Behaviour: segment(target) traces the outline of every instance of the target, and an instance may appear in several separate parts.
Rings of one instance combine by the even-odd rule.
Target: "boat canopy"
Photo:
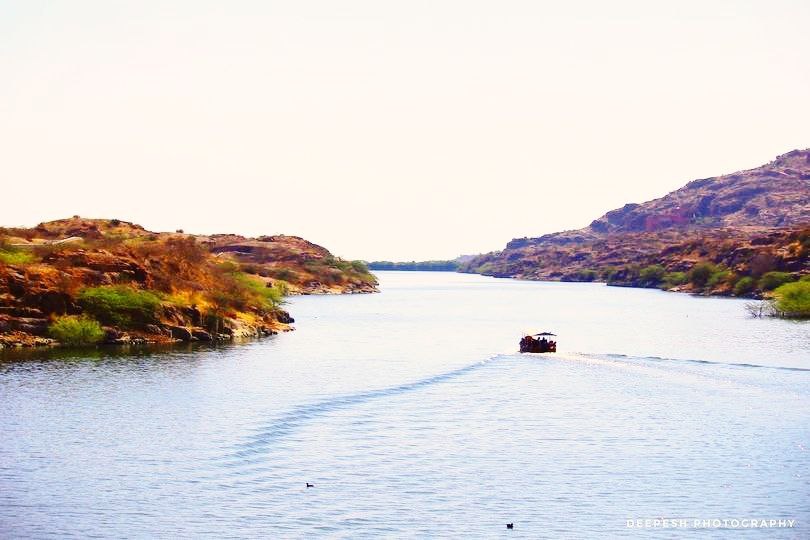
[[[542,333],[534,334],[534,336],[555,336],[557,335],[549,332],[540,332]]]

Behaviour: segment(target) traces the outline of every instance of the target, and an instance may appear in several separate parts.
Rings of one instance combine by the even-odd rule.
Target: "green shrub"
[[[67,345],[91,345],[99,342],[104,338],[104,333],[98,321],[86,316],[61,316],[56,318],[49,327],[49,335],[61,343]]]
[[[234,272],[233,277],[238,284],[246,289],[261,305],[265,309],[273,309],[282,303],[284,294],[286,287],[278,284],[268,287],[266,282],[241,272]]]
[[[778,312],[784,316],[798,318],[810,318],[810,281],[800,281],[783,284],[774,290],[775,305]]]
[[[603,281],[610,282],[614,279],[616,274],[618,273],[619,269],[615,267],[603,267],[601,270],[601,276]]]
[[[566,274],[561,277],[561,281],[568,282],[591,282],[595,281],[598,277],[598,273],[596,270],[588,269],[578,269],[580,270],[573,271]]]
[[[151,292],[137,289],[126,285],[116,285],[85,288],[79,293],[78,300],[81,306],[88,312],[104,323],[122,326],[130,326],[134,324],[149,324],[157,321],[161,307],[161,300],[157,295]]]
[[[369,269],[365,262],[359,260],[351,261],[351,266],[354,271],[361,274],[369,274]]]
[[[239,271],[240,267],[236,262],[228,260],[225,260],[217,262],[216,267],[218,270],[224,273],[233,273]]]
[[[751,292],[754,290],[756,283],[754,279],[750,275],[742,278],[735,284],[734,289],[734,294],[737,296],[742,296]]]
[[[372,285],[377,285],[378,283],[377,278],[370,272],[366,274],[362,274],[356,277],[361,281],[361,282]]]
[[[479,274],[486,275],[492,274],[496,272],[496,266],[491,262],[487,262],[474,269],[474,272]]]
[[[688,282],[688,275],[684,272],[670,272],[665,275],[663,280],[664,284],[667,288],[671,288],[677,286],[682,285]]]
[[[716,265],[708,262],[702,262],[695,264],[688,274],[688,278],[691,283],[697,287],[701,288],[705,287],[711,277],[717,270]]]
[[[651,265],[642,269],[639,274],[639,278],[642,284],[649,286],[655,286],[659,284],[663,281],[666,274],[666,269],[660,265]]]
[[[793,281],[793,277],[790,273],[773,271],[764,274],[759,281],[759,286],[762,290],[769,291],[776,289],[786,283]]]
[[[803,282],[807,282],[810,281],[810,274],[808,274],[803,276],[802,276],[799,281]]]
[[[732,281],[735,276],[730,270],[717,270],[711,274],[706,284],[709,288],[713,288],[721,284]]]
[[[29,264],[35,261],[36,257],[32,253],[25,251],[10,249],[2,249],[0,252],[0,262],[11,265],[22,265]]]
[[[298,278],[298,274],[294,271],[290,269],[286,268],[279,268],[271,270],[270,277],[277,279],[282,280],[289,282],[294,282]]]
[[[582,269],[577,272],[577,280],[585,282],[591,282],[595,281],[598,277],[598,271],[591,269]]]

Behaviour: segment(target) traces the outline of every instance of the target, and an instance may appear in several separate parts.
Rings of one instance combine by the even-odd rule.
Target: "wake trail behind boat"
[[[238,469],[258,464],[263,458],[279,441],[301,428],[305,424],[325,415],[375,400],[379,400],[423,389],[467,375],[497,360],[521,360],[535,362],[557,361],[618,367],[647,374],[657,372],[666,365],[673,369],[679,365],[697,365],[763,370],[778,370],[810,373],[810,369],[789,367],[764,366],[751,364],[717,362],[705,360],[676,359],[646,356],[631,356],[617,353],[605,354],[566,352],[547,354],[522,354],[515,351],[496,355],[453,370],[410,382],[388,387],[337,396],[295,406],[274,416],[271,420],[257,428],[240,443],[227,449],[225,455],[215,459],[222,467]],[[682,377],[701,377],[699,372],[683,372],[680,380],[687,380]],[[713,378],[717,375],[706,371],[702,376]]]
[[[237,450],[224,457],[225,466],[241,466],[252,458],[269,450],[273,443],[298,429],[301,425],[322,415],[374,400],[398,395],[427,387],[457,378],[481,368],[495,360],[509,355],[496,355],[457,369],[408,383],[369,391],[343,395],[297,406],[275,418],[266,425],[256,430],[257,433],[249,437],[247,441],[237,446]]]
[[[626,360],[631,362],[638,361],[646,361],[668,363],[676,363],[699,364],[730,367],[735,368],[739,367],[760,369],[810,372],[810,368],[806,368],[786,366],[775,366],[747,363],[724,362],[698,359],[683,359],[654,356],[635,356],[618,353],[571,353],[580,357],[590,359],[608,359],[616,361]]]

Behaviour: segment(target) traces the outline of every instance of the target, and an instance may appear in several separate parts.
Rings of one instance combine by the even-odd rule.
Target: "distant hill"
[[[480,255],[461,265],[461,271],[515,278],[582,281],[601,280],[614,284],[653,286],[719,294],[758,294],[763,292],[758,280],[767,272],[785,272],[796,278],[809,272],[808,257],[810,250],[810,153],[809,149],[792,151],[763,166],[722,176],[695,180],[661,198],[639,204],[633,203],[608,212],[583,229],[550,234],[534,238],[521,238],[510,241],[504,250]],[[700,263],[709,264],[718,276],[711,284],[687,282],[679,273],[687,273]],[[647,266],[660,266],[654,279],[641,279],[640,274]],[[752,278],[741,287],[736,285],[744,277]]]
[[[433,260],[429,261],[408,261],[402,262],[380,261],[375,261],[367,263],[370,270],[380,270],[384,271],[388,270],[403,271],[435,271],[454,272],[458,270],[459,266],[458,260]]]

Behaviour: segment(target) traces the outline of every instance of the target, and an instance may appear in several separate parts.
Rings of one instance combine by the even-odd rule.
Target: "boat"
[[[542,332],[537,334],[526,334],[520,341],[520,353],[541,353],[556,352],[556,342],[548,338],[557,336],[555,334],[548,332]]]

